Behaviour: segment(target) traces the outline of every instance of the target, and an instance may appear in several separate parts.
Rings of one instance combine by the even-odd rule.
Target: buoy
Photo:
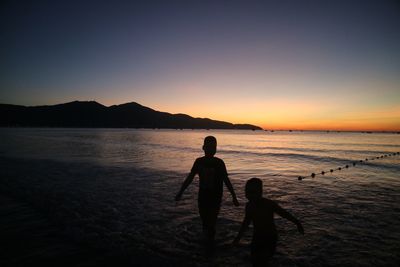
[[[359,161],[352,162],[352,166],[356,166],[358,164],[356,163],[361,163],[371,161],[376,159],[380,159],[397,155],[400,155],[400,152],[392,152],[394,153],[390,153],[379,156],[374,157],[370,158],[366,158],[362,160],[357,160]],[[329,170],[332,174],[335,170],[342,170],[342,167],[338,167],[337,169],[331,169]],[[311,173],[311,177],[313,178],[317,176],[319,174]],[[302,180],[307,177],[299,176],[298,175],[298,180]],[[328,172],[323,171],[322,170],[320,174],[323,175]],[[351,166],[348,164],[343,167],[344,168],[348,168]]]

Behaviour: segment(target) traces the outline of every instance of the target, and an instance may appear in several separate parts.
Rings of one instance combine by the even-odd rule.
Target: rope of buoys
[[[362,163],[379,159],[381,159],[393,156],[400,155],[400,152],[395,152],[393,153],[385,154],[383,155],[370,158],[366,158],[362,160],[354,161],[352,162],[352,166],[356,166],[358,163]],[[311,173],[311,175],[307,176],[298,176],[298,180],[302,180],[308,177],[314,178],[318,175],[325,175],[328,171],[322,171],[319,173]],[[336,169],[330,169],[329,171],[331,173],[338,170],[342,170],[342,168],[346,168],[347,169],[351,167],[349,164],[347,164],[343,167],[339,167]]]

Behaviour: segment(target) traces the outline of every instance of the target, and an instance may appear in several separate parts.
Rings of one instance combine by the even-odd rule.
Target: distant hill
[[[213,120],[206,118],[194,118],[188,115],[182,114],[173,114],[157,111],[134,102],[107,107],[94,101],[75,101],[73,102],[48,106],[37,106],[29,107],[17,105],[0,104],[0,127],[76,127],[135,128],[164,128],[179,129],[183,128],[190,129],[241,129],[262,130],[258,126],[247,124],[233,124],[228,122]]]

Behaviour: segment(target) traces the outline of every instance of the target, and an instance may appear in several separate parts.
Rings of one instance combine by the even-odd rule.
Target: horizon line
[[[355,132],[378,133],[400,133],[400,129],[390,129],[380,130],[374,129],[374,130],[366,128],[360,129],[336,128],[328,129],[330,128],[322,128],[312,129],[292,127],[271,127],[255,125],[252,123],[238,123],[228,122],[234,124],[248,124],[256,126],[262,129],[261,131],[265,131],[269,132],[274,131],[286,131],[291,132],[295,131],[299,132],[303,131],[316,132]],[[219,121],[226,121],[222,119],[213,119],[210,117],[196,117],[192,115],[185,113],[174,113],[167,111],[161,111],[134,101],[125,102],[117,104],[106,105],[97,100],[91,99],[93,100],[73,100],[65,102],[53,104],[24,105],[18,104],[0,103],[0,105],[11,105],[27,107],[52,106],[56,105],[67,104],[77,102],[94,102],[101,105],[105,107],[109,107],[127,104],[133,103],[148,108],[152,109],[158,112],[164,112],[169,113],[174,115],[181,114],[190,116],[194,118],[209,119]]]

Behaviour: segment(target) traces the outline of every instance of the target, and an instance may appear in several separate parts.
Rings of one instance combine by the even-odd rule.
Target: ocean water
[[[400,150],[400,134],[381,134],[322,132],[281,132],[210,130],[67,129],[47,129],[1,128],[0,133],[0,183],[1,191],[30,203],[50,217],[60,228],[60,232],[74,241],[129,258],[132,265],[153,266],[162,264],[166,266],[250,266],[248,245],[251,237],[251,228],[246,234],[239,246],[230,245],[238,230],[244,214],[244,184],[250,177],[260,177],[264,183],[264,196],[273,199],[303,222],[305,236],[300,235],[293,224],[276,216],[279,237],[277,251],[271,266],[398,266],[400,261],[400,155],[392,155]],[[202,141],[206,135],[214,135],[218,140],[217,156],[224,160],[241,206],[235,207],[226,188],[217,227],[217,246],[214,258],[207,255],[201,243],[201,228],[197,210],[198,179],[185,192],[180,202],[175,202],[174,197],[196,158],[202,156]],[[298,176],[308,176],[299,182]],[[313,179],[311,173],[317,174]]]

